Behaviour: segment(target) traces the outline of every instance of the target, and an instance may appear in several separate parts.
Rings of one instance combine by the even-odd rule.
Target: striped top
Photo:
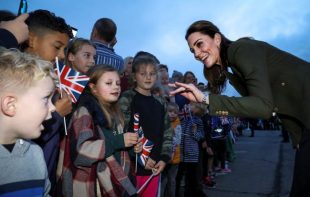
[[[115,53],[113,48],[110,48],[104,44],[97,41],[93,41],[93,42],[96,46],[96,65],[101,64],[105,64],[113,66],[116,69],[120,72],[122,71],[124,66],[124,62],[123,58]]]
[[[185,162],[198,162],[199,158],[199,144],[198,142],[202,140],[205,136],[203,127],[203,123],[200,117],[195,116],[193,115],[191,119],[186,119],[181,122],[182,129],[183,131],[181,143],[182,161]],[[197,127],[196,132],[193,131],[193,125],[194,123]]]

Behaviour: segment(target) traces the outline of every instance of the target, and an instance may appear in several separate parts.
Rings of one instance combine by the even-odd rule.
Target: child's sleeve
[[[72,124],[69,133],[71,140],[71,144],[70,146],[75,148],[75,152],[72,156],[74,165],[79,166],[90,166],[99,160],[103,160],[111,150],[107,150],[108,147],[112,147],[109,141],[102,139],[95,135],[95,130],[92,118],[88,111],[85,107],[79,107],[72,117]]]
[[[125,148],[124,137],[123,133],[121,134],[114,135],[113,133],[114,132],[108,129],[104,128],[103,129],[103,133],[105,137],[106,141],[109,141],[112,147],[110,148],[106,147],[106,157],[108,157],[121,149]]]
[[[51,188],[51,184],[49,180],[47,169],[46,170],[45,182],[44,191],[44,197],[50,197],[49,193]]]
[[[127,92],[124,92],[120,99],[119,98],[118,104],[124,116],[124,132],[130,131],[129,130],[129,124],[131,117],[131,105],[132,97],[135,95],[131,95],[129,91],[125,91]]]
[[[194,132],[194,138],[196,141],[200,141],[204,139],[205,135],[204,131],[203,124],[202,120],[200,118],[196,118],[195,117],[194,122],[197,126],[197,130],[198,131]]]

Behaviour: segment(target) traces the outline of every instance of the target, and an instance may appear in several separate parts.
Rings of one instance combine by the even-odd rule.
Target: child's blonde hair
[[[0,92],[9,91],[13,91],[21,93],[28,90],[35,82],[39,81],[48,76],[52,77],[52,63],[40,59],[36,56],[21,52],[17,50],[0,48]]]

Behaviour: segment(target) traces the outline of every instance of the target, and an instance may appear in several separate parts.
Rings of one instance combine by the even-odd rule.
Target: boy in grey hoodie
[[[42,122],[51,117],[51,112],[55,110],[55,106],[51,102],[51,96],[54,90],[54,82],[51,74],[52,68],[51,63],[41,60],[36,57],[22,53],[16,50],[8,50],[0,47],[0,143],[0,196],[47,196],[50,188],[46,166],[41,148],[29,140],[39,137],[43,129]]]

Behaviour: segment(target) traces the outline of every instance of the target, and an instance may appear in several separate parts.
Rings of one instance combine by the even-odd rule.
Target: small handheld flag
[[[187,104],[186,104],[182,107],[184,108],[180,111],[178,115],[181,121],[184,120],[192,119],[189,105]]]
[[[79,97],[83,91],[88,82],[89,78],[89,77],[78,72],[66,65],[58,63],[57,70],[60,82],[60,89],[64,89],[70,96],[73,103],[76,103]]]
[[[152,149],[154,145],[154,143],[146,138],[145,138],[143,134],[142,141],[143,145],[142,148],[143,146],[142,150],[142,154],[141,152],[138,158],[138,163],[142,166],[144,167],[145,166],[148,159],[150,155]]]
[[[139,120],[140,118],[138,113],[135,113],[134,116],[134,132],[138,133],[139,137],[139,138],[142,142],[143,146],[142,147],[142,153],[138,154],[136,154],[136,170],[137,168],[137,164],[138,162],[141,166],[145,166],[145,165],[149,156],[154,145],[153,142],[144,137],[144,133],[142,127],[139,126]]]

